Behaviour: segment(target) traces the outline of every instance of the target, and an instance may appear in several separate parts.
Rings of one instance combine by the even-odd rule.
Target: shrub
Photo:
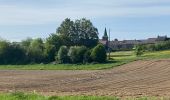
[[[92,50],[87,50],[84,55],[84,61],[82,62],[87,63],[91,63],[92,61],[91,54]]]
[[[83,63],[84,61],[84,56],[87,50],[88,49],[84,46],[81,46],[76,48],[77,49],[77,53],[76,53],[78,58],[77,63]]]
[[[107,56],[105,48],[102,44],[98,44],[97,46],[93,48],[91,55],[93,61],[101,63],[105,62],[107,58]]]
[[[77,63],[79,59],[77,53],[77,49],[76,48],[78,47],[70,47],[68,54],[69,57],[71,62],[73,63]]]
[[[56,57],[56,60],[60,63],[67,63],[68,61],[68,55],[67,57],[68,50],[66,46],[61,46]]]
[[[44,52],[44,44],[42,39],[40,38],[36,39],[35,38],[32,42],[31,40],[31,43],[29,47],[27,56],[29,61],[29,62],[34,63],[42,63],[43,62],[45,57]]]
[[[144,52],[144,47],[141,45],[137,45],[135,48],[135,52],[136,56],[141,56]]]

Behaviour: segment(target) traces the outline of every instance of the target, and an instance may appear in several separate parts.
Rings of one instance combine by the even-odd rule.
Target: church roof
[[[103,38],[104,37],[108,37],[106,28],[105,29]]]

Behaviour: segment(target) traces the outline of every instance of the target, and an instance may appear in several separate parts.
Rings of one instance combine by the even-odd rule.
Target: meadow
[[[16,92],[12,93],[0,94],[0,100],[169,100],[169,99],[161,97],[157,98],[159,97],[141,97],[137,98],[133,97],[127,97],[121,98],[115,97],[109,96],[111,97],[101,96],[45,96],[39,95],[35,93],[27,93],[19,92]]]

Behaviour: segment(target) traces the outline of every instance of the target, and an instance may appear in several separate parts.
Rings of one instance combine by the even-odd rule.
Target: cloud
[[[41,0],[38,0],[37,2],[30,0],[28,4],[23,4],[21,1],[19,4],[13,3],[4,3],[0,4],[0,14],[1,12],[0,21],[0,25],[27,25],[44,24],[52,22],[60,22],[67,17],[72,18],[72,19],[86,17],[91,19],[95,18],[96,19],[120,17],[144,17],[165,16],[169,16],[170,14],[170,6],[168,5],[170,2],[169,0],[105,0],[101,1],[95,0],[88,0],[84,1],[76,0],[67,0],[63,1],[59,0],[58,2],[55,0],[49,0],[49,4],[48,2],[43,2],[43,3],[36,6],[35,4],[40,3]],[[137,6],[137,5],[141,5],[142,6]],[[44,5],[46,4],[47,6]]]

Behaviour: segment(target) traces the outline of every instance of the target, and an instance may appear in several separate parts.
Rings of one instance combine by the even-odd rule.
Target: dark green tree
[[[85,58],[84,57],[85,54],[88,49],[84,46],[81,46],[76,48],[77,49],[77,53],[76,53],[78,58],[77,61],[77,63],[83,63]]]
[[[75,30],[74,28],[75,32],[73,33],[75,33],[72,38],[74,43],[74,40],[76,41],[75,44],[80,45],[80,46],[83,45],[89,47],[93,47],[97,45],[98,41],[98,32],[97,28],[94,27],[91,21],[84,18],[83,19],[77,20],[75,22],[74,26]]]
[[[67,38],[67,43],[66,41],[64,45],[71,46],[69,45],[76,46],[82,46],[93,47],[97,45],[98,41],[98,32],[97,28],[94,27],[91,21],[84,18],[79,20],[77,20],[74,22],[67,18],[68,19],[65,19],[57,30],[57,33],[61,36],[65,38]],[[67,44],[71,42],[73,44]]]
[[[47,63],[55,61],[55,56],[56,50],[55,45],[49,44],[47,41],[44,45],[44,52],[45,58],[45,62],[47,62]]]

